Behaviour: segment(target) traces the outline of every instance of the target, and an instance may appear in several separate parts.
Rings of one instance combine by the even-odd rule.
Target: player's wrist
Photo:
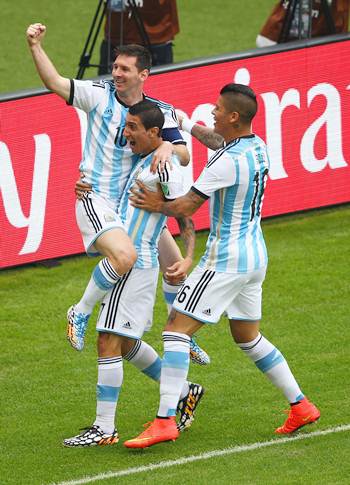
[[[182,130],[190,134],[191,134],[193,126],[195,125],[195,121],[194,123],[190,118],[184,118],[182,121]]]

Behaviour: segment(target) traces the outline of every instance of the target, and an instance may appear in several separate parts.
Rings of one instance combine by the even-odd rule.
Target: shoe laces
[[[150,432],[152,427],[153,421],[150,421],[143,424],[144,429],[145,428],[143,432],[137,437],[139,438],[148,437],[148,436]]]
[[[84,337],[88,320],[88,316],[82,313],[78,313],[76,314],[75,315],[75,319],[76,335],[80,338]]]
[[[191,346],[190,346],[192,351],[195,351],[197,353],[201,353],[202,351],[202,350],[197,343],[194,337],[192,337],[191,340]]]
[[[149,421],[145,423],[144,422],[143,426],[145,429],[149,427],[153,424],[153,421]]]

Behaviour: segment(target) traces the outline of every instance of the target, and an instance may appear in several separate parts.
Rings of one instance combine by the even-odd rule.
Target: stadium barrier
[[[258,95],[259,109],[253,128],[267,142],[271,160],[270,178],[265,194],[263,217],[267,217],[320,207],[350,202],[350,79],[350,35],[341,35],[284,44],[270,48],[176,64],[169,67],[155,68],[146,85],[147,94],[170,102],[189,116],[192,120],[210,126],[212,109],[220,89],[224,84],[234,81],[250,85]],[[48,259],[83,253],[83,247],[75,219],[74,183],[78,177],[78,169],[86,127],[86,115],[43,88],[0,96],[0,231],[0,269]],[[188,188],[198,175],[211,152],[185,133],[193,163],[187,168]],[[194,216],[196,229],[208,229],[208,213],[206,203]],[[170,227],[173,232],[177,231],[176,223],[170,220]]]

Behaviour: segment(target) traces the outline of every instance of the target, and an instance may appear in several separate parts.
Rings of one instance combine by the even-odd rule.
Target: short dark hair
[[[146,130],[155,127],[159,127],[159,136],[161,136],[161,131],[163,127],[164,123],[164,115],[158,105],[148,100],[143,100],[129,108],[129,113],[134,116],[138,116],[140,119]]]
[[[136,66],[139,72],[145,69],[150,70],[152,63],[152,58],[150,52],[143,46],[136,44],[130,44],[126,45],[122,45],[118,47],[114,50],[115,58],[120,55],[124,55],[130,57],[136,57]]]
[[[237,111],[240,115],[241,120],[246,124],[250,123],[256,114],[257,110],[257,103],[256,96],[253,90],[248,86],[241,84],[233,83],[229,83],[224,86],[220,91],[220,95],[224,96],[227,101],[227,107],[229,111]]]

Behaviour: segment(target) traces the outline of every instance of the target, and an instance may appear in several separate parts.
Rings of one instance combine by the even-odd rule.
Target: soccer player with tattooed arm
[[[194,124],[187,120],[182,120],[182,128],[220,148],[211,156],[201,174],[187,194],[172,201],[165,201],[159,192],[151,192],[140,181],[130,200],[134,206],[149,211],[162,213],[169,216],[191,216],[206,200],[210,198],[210,229],[205,252],[199,263],[185,281],[177,296],[171,313],[163,332],[164,353],[160,381],[160,401],[156,417],[144,432],[124,443],[127,448],[145,448],[164,441],[176,440],[179,435],[175,419],[175,410],[183,384],[187,378],[191,335],[207,324],[214,326],[223,314],[227,315],[233,340],[244,353],[284,396],[290,404],[289,415],[285,422],[274,431],[279,434],[289,434],[319,418],[320,413],[316,406],[309,401],[300,388],[282,354],[260,331],[262,288],[268,261],[266,248],[260,223],[264,192],[269,170],[269,161],[265,143],[252,130],[252,122],[257,110],[256,94],[248,86],[231,83],[223,87],[213,110],[214,130]]]

